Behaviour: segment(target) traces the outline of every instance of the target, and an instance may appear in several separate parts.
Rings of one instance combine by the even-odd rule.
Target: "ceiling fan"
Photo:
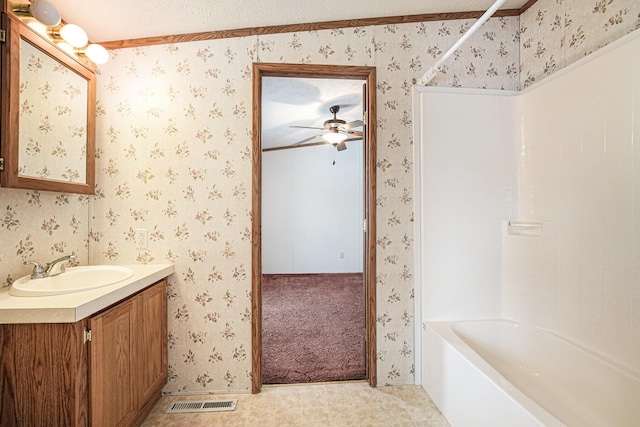
[[[289,127],[294,128],[325,130],[323,132],[297,142],[288,146],[262,150],[264,151],[320,145],[331,144],[335,146],[338,151],[342,151],[347,149],[346,142],[349,141],[362,140],[363,131],[357,131],[351,129],[363,126],[363,122],[358,120],[347,123],[346,121],[336,118],[340,108],[339,104],[329,107],[329,111],[333,114],[333,118],[325,121],[322,127],[294,126]],[[318,142],[309,142],[321,137],[325,140]],[[355,138],[350,138],[351,135]]]

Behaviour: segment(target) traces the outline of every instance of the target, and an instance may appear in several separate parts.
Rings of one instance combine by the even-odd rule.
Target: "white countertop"
[[[96,289],[60,295],[32,297],[20,297],[8,295],[9,287],[0,289],[0,324],[31,323],[72,323],[83,319],[123,299],[168,276],[174,272],[174,264],[158,264],[154,265],[127,265],[135,273],[130,278],[114,284]]]

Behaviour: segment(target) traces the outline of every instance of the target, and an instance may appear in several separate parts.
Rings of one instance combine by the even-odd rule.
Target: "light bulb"
[[[348,138],[347,135],[339,133],[337,130],[333,130],[323,135],[323,138],[328,142],[335,145],[341,142],[342,142]]]
[[[85,55],[92,61],[97,64],[103,64],[107,62],[109,58],[109,54],[107,50],[102,46],[98,44],[92,44],[87,47],[85,51]]]
[[[61,21],[61,17],[54,5],[44,0],[33,0],[29,7],[29,11],[32,16],[42,23],[48,26],[57,26]]]
[[[69,44],[74,47],[79,48],[84,47],[88,41],[88,37],[85,31],[80,27],[74,24],[68,24],[63,26],[60,30],[60,36]]]

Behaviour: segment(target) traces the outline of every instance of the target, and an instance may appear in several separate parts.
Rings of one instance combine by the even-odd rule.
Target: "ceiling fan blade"
[[[266,148],[261,151],[265,152],[281,150],[296,148],[310,147],[313,146],[325,145],[329,144],[329,143],[325,141],[320,141],[322,142],[317,142],[309,143],[305,144],[284,146],[278,147]]]
[[[345,129],[349,129],[363,126],[364,122],[360,120],[356,120],[345,124],[341,126],[340,127],[340,128]]]
[[[363,132],[359,131],[346,130],[343,132],[349,135],[360,136],[360,137],[363,136]]]
[[[288,126],[291,128],[311,129],[321,130],[325,128],[320,127],[316,127],[300,126]]]
[[[261,151],[266,152],[273,151],[290,149],[295,148],[309,147],[313,146],[326,145],[331,144],[326,141],[318,141],[320,142],[305,143],[307,144],[297,143],[292,145],[286,146],[266,148]],[[346,142],[357,141],[363,140],[361,138],[349,138],[344,141],[336,146],[337,151],[343,151],[346,147]],[[344,146],[344,148],[340,147]]]
[[[304,139],[293,144],[290,145],[294,146],[310,141],[315,139],[324,135],[325,134],[321,133],[308,138]]]

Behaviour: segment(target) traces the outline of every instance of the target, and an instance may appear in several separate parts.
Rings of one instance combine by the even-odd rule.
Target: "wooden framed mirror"
[[[14,16],[3,13],[3,26],[6,30],[6,42],[2,46],[2,89],[0,157],[4,159],[4,170],[0,171],[0,184],[5,187],[89,194],[93,194],[95,185],[95,144],[96,90],[95,73],[78,62]]]

